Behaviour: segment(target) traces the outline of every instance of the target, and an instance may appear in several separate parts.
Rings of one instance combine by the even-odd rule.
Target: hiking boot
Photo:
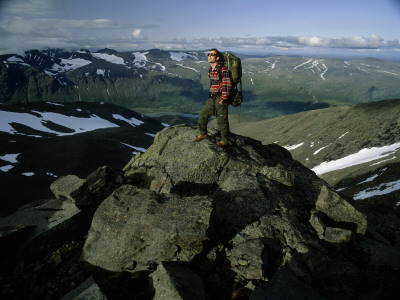
[[[222,141],[218,141],[220,142],[217,142],[217,145],[221,147],[227,147],[228,145],[228,144]]]
[[[193,140],[197,142],[198,142],[208,137],[208,135],[206,134],[204,135],[200,135]]]

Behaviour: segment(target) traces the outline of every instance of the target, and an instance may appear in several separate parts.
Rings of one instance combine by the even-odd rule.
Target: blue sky
[[[152,48],[159,48],[169,50],[201,50],[216,47],[220,49],[242,52],[272,52],[276,53],[311,52],[393,53],[400,56],[400,0],[254,0],[204,1],[172,0],[168,1],[150,0],[139,1],[121,0],[0,0],[0,53],[21,53],[26,50],[45,48],[83,48],[98,49],[107,47],[118,50],[146,50]]]

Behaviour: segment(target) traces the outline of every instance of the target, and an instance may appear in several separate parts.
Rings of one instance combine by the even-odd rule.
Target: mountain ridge
[[[208,67],[205,51],[168,51],[154,49],[132,52],[120,52],[110,49],[102,49],[96,52],[82,49],[76,51],[50,50],[42,51],[34,50],[26,52],[25,56],[9,54],[0,56],[0,101],[11,102],[53,101],[57,102],[72,101],[85,101],[110,102],[135,110],[142,109],[186,113],[194,113],[200,110],[208,89],[207,73]],[[321,58],[277,56],[257,58],[244,56],[242,60],[243,68],[243,84],[245,100],[243,114],[269,118],[301,111],[340,105],[360,103],[400,97],[398,82],[400,75],[400,63],[367,58],[363,59],[349,60],[334,58]]]

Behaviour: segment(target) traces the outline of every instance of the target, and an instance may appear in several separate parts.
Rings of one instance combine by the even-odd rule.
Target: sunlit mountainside
[[[4,103],[47,101],[66,102],[70,101],[107,102],[124,106],[138,111],[152,113],[157,112],[198,113],[206,97],[209,84],[207,74],[209,65],[204,51],[166,51],[155,49],[146,51],[126,52],[119,52],[109,49],[105,49],[94,52],[83,49],[78,51],[51,50],[41,51],[35,50],[27,52],[22,56],[12,54],[0,56],[0,100]],[[243,70],[243,85],[245,100],[242,110],[243,114],[261,117],[274,117],[307,110],[330,107],[339,105],[369,102],[400,97],[400,62],[390,62],[373,58],[353,59],[274,56],[268,57],[253,57],[241,55]]]

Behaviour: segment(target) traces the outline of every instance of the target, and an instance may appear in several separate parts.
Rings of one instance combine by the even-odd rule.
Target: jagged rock
[[[113,190],[121,184],[121,180],[119,172],[107,166],[104,166],[99,168],[92,173],[87,177],[83,183],[79,181],[78,183],[80,186],[74,189],[74,190],[70,196],[74,199],[77,206],[78,207],[83,210],[90,211],[95,210],[100,203],[107,197],[111,194]]]
[[[203,282],[198,275],[184,265],[177,263],[162,262],[158,266],[155,272],[150,275],[153,281],[153,285],[155,290],[154,300],[159,300],[172,299],[177,300],[181,299],[183,300],[188,299],[197,300],[206,299],[206,294]]]
[[[311,287],[300,280],[288,270],[282,266],[278,271],[272,278],[270,281],[260,286],[256,287],[254,291],[250,297],[250,300],[260,300],[269,299],[273,300],[278,299],[314,300],[321,300],[325,299],[312,289]]]
[[[75,203],[75,199],[70,195],[72,194],[81,187],[85,180],[78,177],[74,175],[68,175],[59,178],[51,184],[50,189],[54,195],[57,199],[67,199]]]
[[[264,279],[263,268],[264,270],[264,262],[267,260],[263,242],[261,232],[255,236],[254,235],[250,237],[248,234],[250,230],[247,230],[247,232],[242,232],[236,235],[232,240],[232,250],[226,250],[227,252],[226,256],[230,262],[230,265],[233,271],[240,276],[249,280],[258,279]],[[247,227],[253,227],[257,226],[256,224],[252,224]]]
[[[349,223],[357,225],[357,233],[365,234],[367,226],[366,215],[356,210],[350,203],[346,201],[335,192],[331,189],[326,186],[321,187],[321,191],[316,203],[316,210],[324,213],[330,218],[336,222],[341,223]]]
[[[207,235],[212,207],[211,200],[204,196],[181,197],[176,195],[165,196],[148,190],[142,190],[129,185],[124,185],[118,189],[100,205],[95,214],[92,223],[83,251],[82,259],[92,264],[111,271],[137,271],[154,269],[162,261],[190,261],[203,250],[203,243],[209,239]]]
[[[268,179],[277,181],[285,185],[289,186],[293,186],[294,184],[294,175],[292,172],[288,172],[281,166],[279,165],[275,167],[271,167],[265,166],[261,171],[261,173],[265,175]]]
[[[328,223],[332,223],[332,220],[327,220],[325,215],[321,215],[317,210],[313,210],[309,222],[314,228],[318,234],[319,238],[331,243],[345,243],[350,241],[352,236],[352,231],[348,229],[332,227],[326,225],[326,222],[323,221],[324,218]]]
[[[97,285],[92,276],[91,276],[77,288],[71,291],[66,295],[61,298],[61,300],[77,300],[81,299],[100,300],[106,300],[107,298],[102,292],[99,286]]]

